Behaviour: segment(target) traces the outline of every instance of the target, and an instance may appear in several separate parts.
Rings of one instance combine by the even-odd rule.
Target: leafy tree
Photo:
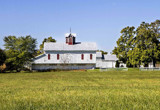
[[[6,55],[4,51],[1,49],[0,50],[0,65],[3,65],[6,59]]]
[[[36,46],[36,39],[35,39],[30,36],[23,37],[22,35],[22,37],[18,37],[18,38],[15,36],[6,36],[8,37],[4,37],[4,40],[5,44],[4,44],[6,52],[7,58],[6,63],[7,69],[11,70],[15,70],[20,71],[24,66],[27,62],[31,61],[31,60],[34,56],[34,54]]]
[[[160,43],[158,39],[156,38],[158,38],[158,34],[154,31],[149,23],[142,22],[142,24],[138,27],[136,31],[137,35],[136,34],[136,39],[135,44],[136,42],[136,47],[140,49],[141,53],[140,52],[141,56],[141,61],[144,65],[145,67],[147,66],[149,62],[153,62],[153,66],[155,67],[155,65],[156,61],[160,60],[159,55],[160,57],[160,47],[159,43]]]
[[[135,27],[130,27],[128,26],[121,30],[121,34],[122,34],[118,40],[117,43],[117,47],[114,48],[113,53],[113,54],[117,54],[116,55],[119,59],[121,61],[124,63],[127,63],[127,65],[130,65],[128,54],[128,52],[134,48],[134,43],[133,41],[135,37]]]
[[[155,21],[150,24],[151,28],[154,32],[156,34],[157,38],[160,38],[160,20],[157,20]]]
[[[40,44],[39,48],[40,48],[37,52],[38,55],[43,53],[44,43],[45,42],[56,42],[56,40],[51,37],[47,37],[49,38],[45,38],[42,42],[42,44]]]
[[[135,47],[134,49],[129,51],[128,54],[130,64],[134,66],[132,67],[136,67],[141,65],[141,62],[140,57],[141,53],[140,49]]]
[[[139,66],[143,63],[146,68],[150,62],[153,62],[153,66],[155,67],[156,62],[160,61],[160,41],[158,40],[160,37],[160,20],[156,20],[156,21],[151,23],[151,24],[143,22],[140,25],[136,30],[137,31],[133,30],[136,28],[132,27],[127,27],[123,29],[122,28],[121,35],[117,42],[117,46],[113,51],[114,55],[115,53],[121,62],[122,61],[128,65],[132,66],[133,65],[134,67]]]

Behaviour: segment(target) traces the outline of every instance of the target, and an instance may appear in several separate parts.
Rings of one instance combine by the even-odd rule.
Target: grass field
[[[0,110],[59,110],[63,109],[72,110],[72,109],[77,110],[81,109],[82,110],[143,110],[160,110],[160,72],[156,71],[112,71],[101,72],[97,71],[90,71],[86,72],[82,71],[71,72],[67,72],[51,72],[29,73],[20,73],[0,74]]]

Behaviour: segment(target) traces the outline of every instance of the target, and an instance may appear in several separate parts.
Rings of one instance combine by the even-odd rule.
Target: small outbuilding
[[[116,61],[118,61],[118,57],[117,59],[116,55],[110,55],[112,54],[108,55],[110,54],[105,55],[105,53],[103,56],[102,52],[96,52],[96,56],[97,54],[96,59],[96,67],[99,68],[115,68],[116,67],[115,64],[116,66]],[[125,64],[121,62],[120,61],[119,67],[126,67],[126,64]]]

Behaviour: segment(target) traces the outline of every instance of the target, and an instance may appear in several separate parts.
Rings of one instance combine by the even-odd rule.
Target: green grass
[[[0,74],[0,110],[54,110],[52,109],[59,110],[64,109],[71,110],[130,110],[160,110],[160,72],[156,71],[108,71],[104,72],[94,71],[83,72],[76,71],[78,72],[73,72],[67,71],[69,72],[51,72],[29,73],[20,73]]]

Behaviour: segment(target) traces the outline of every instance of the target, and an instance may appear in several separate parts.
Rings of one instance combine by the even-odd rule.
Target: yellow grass
[[[106,72],[92,71],[87,72],[85,71],[75,71],[73,72],[58,72],[24,73],[20,73],[0,74],[0,110],[50,110],[54,109],[59,110],[65,109],[70,110],[91,110],[95,109],[104,110],[108,109],[115,110],[159,110],[160,108],[160,72],[153,71],[147,72],[131,71],[127,72],[119,71],[110,71]]]

